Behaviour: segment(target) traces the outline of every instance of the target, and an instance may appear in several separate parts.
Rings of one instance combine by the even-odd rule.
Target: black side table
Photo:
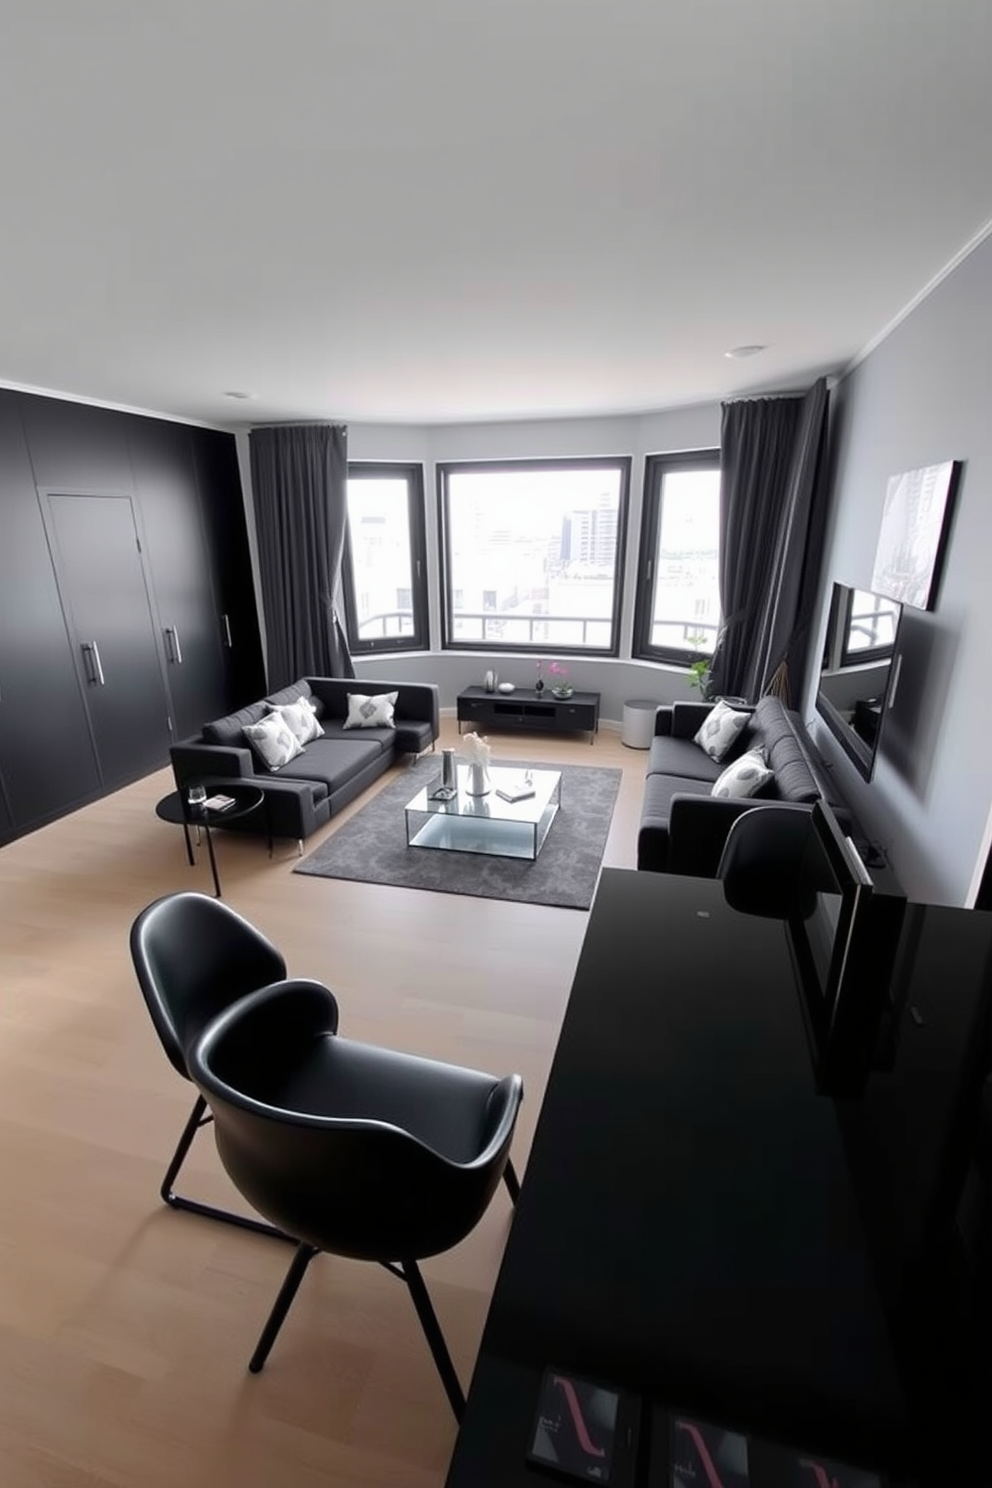
[[[211,831],[211,826],[223,826],[258,809],[264,802],[264,791],[253,785],[228,780],[204,781],[208,797],[212,794],[224,794],[233,798],[234,804],[222,810],[214,810],[199,806],[191,806],[188,800],[188,785],[181,791],[172,792],[157,803],[155,810],[160,819],[183,827],[187,856],[190,866],[196,865],[189,829],[192,825],[205,833],[216,898],[222,897]]]

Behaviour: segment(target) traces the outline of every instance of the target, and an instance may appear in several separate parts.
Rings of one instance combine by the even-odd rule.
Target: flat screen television
[[[853,841],[845,833],[832,809],[822,800],[815,803],[797,877],[795,897],[787,923],[818,1087],[826,1095],[859,1095],[876,1060],[881,1027],[887,1004],[905,904],[902,895],[876,892],[874,883]]]
[[[816,712],[865,780],[871,779],[886,712],[894,700],[899,668],[897,649],[902,611],[900,603],[871,592],[833,583],[816,700]]]

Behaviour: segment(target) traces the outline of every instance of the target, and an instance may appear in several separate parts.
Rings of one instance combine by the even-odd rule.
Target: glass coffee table
[[[489,767],[491,790],[483,796],[468,794],[469,766],[457,765],[457,793],[449,800],[433,798],[441,784],[439,777],[423,789],[405,808],[407,846],[536,860],[561,804],[561,774],[554,770]],[[496,793],[501,789],[511,794],[525,788],[534,793],[518,801],[508,801]]]

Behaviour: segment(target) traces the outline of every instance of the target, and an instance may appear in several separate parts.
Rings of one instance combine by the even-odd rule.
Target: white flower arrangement
[[[487,767],[490,763],[492,752],[491,746],[486,739],[474,732],[469,732],[462,737],[460,747],[465,756],[470,763]]]

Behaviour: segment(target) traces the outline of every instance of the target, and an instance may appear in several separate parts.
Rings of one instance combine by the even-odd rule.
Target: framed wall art
[[[874,592],[907,605],[929,610],[934,608],[948,537],[955,494],[961,467],[961,461],[948,461],[889,477],[871,584]]]

